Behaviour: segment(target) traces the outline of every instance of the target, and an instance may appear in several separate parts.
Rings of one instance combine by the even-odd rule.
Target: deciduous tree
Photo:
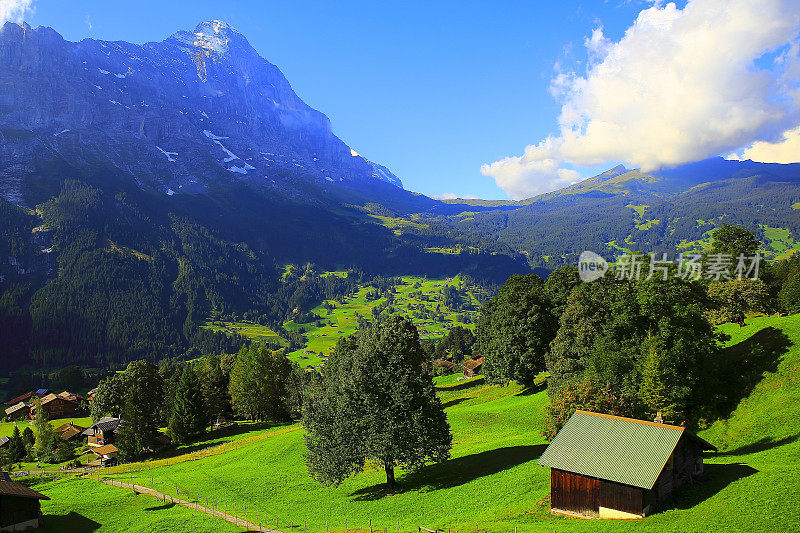
[[[407,319],[392,315],[380,325],[375,325],[352,336],[341,338],[325,366],[322,377],[311,389],[305,405],[303,422],[306,429],[307,463],[311,475],[321,483],[337,485],[349,476],[362,471],[367,461],[373,461],[384,468],[389,486],[396,485],[395,468],[418,469],[428,461],[441,462],[449,458],[452,438],[442,405],[435,393],[432,379],[423,367],[425,355],[419,341],[417,330]]]
[[[484,357],[483,367],[487,380],[493,383],[506,383],[513,379],[525,385],[532,385],[537,374],[545,368],[545,359],[550,343],[556,334],[558,323],[542,279],[533,274],[522,276],[513,274],[501,288],[497,295],[483,305],[477,322],[475,352]]]
[[[239,351],[231,371],[229,391],[234,409],[242,416],[255,420],[283,420],[289,417],[286,403],[288,395],[287,380],[291,372],[291,364],[281,351],[273,351],[262,345],[254,344]]]

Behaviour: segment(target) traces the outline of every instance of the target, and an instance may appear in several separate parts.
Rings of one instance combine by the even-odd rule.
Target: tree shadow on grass
[[[82,515],[73,511],[65,515],[53,515],[47,514],[43,515],[43,527],[40,531],[46,532],[49,531],[68,531],[78,533],[90,533],[99,529],[101,524]]]
[[[793,435],[776,440],[769,438],[764,438],[754,443],[731,450],[715,454],[718,456],[740,456],[760,452],[796,442],[800,436],[800,435]]]
[[[775,372],[782,357],[793,344],[788,337],[781,331],[773,327],[766,327],[745,340],[723,350],[720,364],[717,373],[722,393],[724,397],[719,406],[719,415],[723,418],[727,418],[738,405],[742,399],[750,395],[755,386],[762,380],[765,372]]]
[[[413,491],[427,492],[455,487],[485,476],[496,474],[540,457],[547,445],[542,444],[527,446],[515,446],[496,449],[451,459],[443,463],[427,466],[416,472],[409,473],[399,480],[399,486],[391,490],[384,484],[377,484],[357,490],[351,494],[356,501],[373,501],[398,492]]]
[[[178,448],[170,446],[153,455],[152,459],[165,459],[196,452],[209,448],[216,447],[222,443],[217,440],[224,438],[238,436],[248,433],[275,427],[279,424],[264,422],[251,424],[242,424],[228,428],[208,432],[205,436],[204,441]]]
[[[460,398],[456,398],[443,402],[442,404],[443,408],[449,408],[473,398],[469,397],[458,397]]]
[[[436,387],[437,391],[447,392],[452,391],[459,391],[471,388],[485,384],[485,377],[480,377],[480,378],[456,384],[456,385]]]
[[[530,396],[538,393],[546,389],[547,385],[546,380],[542,383],[538,384],[534,384],[525,388],[516,395],[518,396]]]
[[[144,511],[158,511],[165,510],[173,508],[176,504],[172,502],[168,502],[158,506],[150,507],[144,509]]]
[[[738,463],[731,464],[708,464],[704,466],[705,479],[690,487],[677,489],[675,494],[665,509],[689,509],[714,496],[730,484],[759,472],[749,465]]]

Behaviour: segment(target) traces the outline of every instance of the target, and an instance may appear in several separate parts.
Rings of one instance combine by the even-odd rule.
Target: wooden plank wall
[[[600,480],[593,478],[551,468],[551,508],[573,512],[589,516],[599,516]]]
[[[641,515],[643,508],[643,489],[604,480],[600,480],[600,506],[617,510],[633,514]]]

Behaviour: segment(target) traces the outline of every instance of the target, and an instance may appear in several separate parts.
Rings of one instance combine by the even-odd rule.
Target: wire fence
[[[398,519],[389,524],[381,523],[368,518],[342,519],[313,522],[261,511],[250,507],[244,502],[205,496],[195,489],[191,490],[152,477],[131,475],[123,480],[106,478],[99,474],[90,475],[92,479],[113,486],[130,489],[139,494],[145,494],[155,497],[161,501],[183,506],[189,509],[228,521],[249,531],[257,531],[267,533],[459,533],[472,533],[472,529],[430,529],[419,525],[403,524]],[[486,529],[476,526],[475,533],[487,533]],[[515,526],[514,533],[518,533]]]

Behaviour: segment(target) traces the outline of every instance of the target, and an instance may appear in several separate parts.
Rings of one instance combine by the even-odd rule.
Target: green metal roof
[[[550,444],[538,461],[539,465],[651,490],[686,428],[582,411],[576,411]],[[700,441],[703,448],[714,448],[710,444],[687,432],[687,436]]]

